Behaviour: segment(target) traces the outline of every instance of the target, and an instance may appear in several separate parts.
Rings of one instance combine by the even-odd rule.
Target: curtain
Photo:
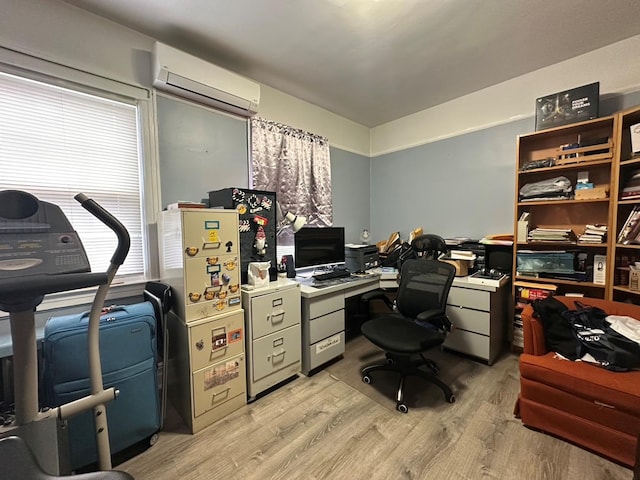
[[[288,211],[297,216],[304,215],[307,219],[307,226],[322,227],[332,225],[332,200],[330,154],[329,144],[327,138],[254,116],[251,120],[251,163],[253,188],[275,192],[279,210],[277,215],[278,247],[293,245],[293,232],[284,218]]]

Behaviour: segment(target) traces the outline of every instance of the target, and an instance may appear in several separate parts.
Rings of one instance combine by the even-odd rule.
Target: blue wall
[[[513,233],[515,190],[516,141],[518,135],[535,131],[534,119],[531,117],[478,131],[371,158],[371,223],[373,240],[386,239],[392,231],[399,231],[405,240],[411,230],[421,226],[426,232],[439,234],[444,237],[461,237],[480,238],[488,234]],[[601,96],[600,117],[640,104],[640,91],[620,96]]]

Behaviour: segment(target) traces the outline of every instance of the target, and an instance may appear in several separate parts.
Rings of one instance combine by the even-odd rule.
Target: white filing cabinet
[[[168,394],[193,434],[246,404],[246,377],[244,343],[244,313],[241,307],[238,213],[234,210],[214,209],[180,209],[161,212],[158,227],[160,254],[161,279],[172,286],[173,306],[168,318],[169,342]]]
[[[506,321],[505,317],[506,311],[507,289],[505,280],[498,286],[481,285],[467,282],[465,278],[455,278],[447,299],[447,314],[455,329],[448,334],[443,346],[447,348],[485,360],[491,366],[505,345]]]
[[[245,313],[247,376],[247,391],[249,400],[254,400],[258,394],[294,376],[300,371],[301,351],[301,338],[300,321],[301,315],[300,284],[292,280],[280,279],[264,287],[254,288],[247,286],[242,286],[242,303]]]

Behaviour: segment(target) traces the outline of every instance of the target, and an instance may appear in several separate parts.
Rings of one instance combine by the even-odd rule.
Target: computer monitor
[[[313,267],[344,263],[345,259],[345,234],[344,227],[323,227],[319,228],[309,227],[304,227],[294,234],[294,259],[296,268]]]

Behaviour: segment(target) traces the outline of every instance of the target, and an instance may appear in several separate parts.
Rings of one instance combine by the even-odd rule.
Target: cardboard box
[[[597,185],[593,188],[583,189],[579,189],[575,190],[575,200],[588,200],[603,199],[608,198],[609,192],[609,185]]]
[[[468,260],[464,260],[445,258],[440,258],[440,261],[451,264],[456,268],[456,272],[455,276],[467,276],[469,273],[469,269],[472,262]]]
[[[594,83],[557,93],[544,96],[536,99],[535,113],[536,131],[597,118],[599,111],[599,82]]]

